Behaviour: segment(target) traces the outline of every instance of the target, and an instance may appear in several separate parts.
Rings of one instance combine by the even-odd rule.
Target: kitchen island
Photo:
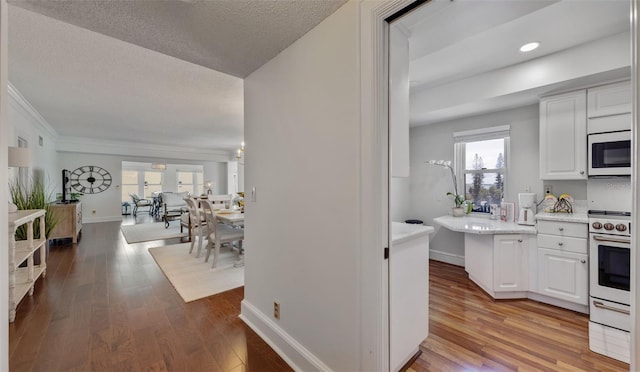
[[[492,297],[498,299],[527,298],[530,280],[529,275],[530,247],[536,248],[536,227],[473,216],[456,217],[450,216],[442,216],[434,219],[434,223],[453,231],[465,233],[465,269],[469,275],[469,278]]]
[[[428,283],[429,235],[434,231],[434,227],[429,226],[392,222],[389,270],[390,322],[390,355],[391,369],[395,371],[400,370],[419,350],[419,346],[428,335]]]

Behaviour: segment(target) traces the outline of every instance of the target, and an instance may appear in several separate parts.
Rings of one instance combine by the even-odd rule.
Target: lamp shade
[[[8,147],[8,166],[11,167],[25,167],[25,168],[30,166],[30,153],[28,148],[22,147],[24,148],[18,147]]]

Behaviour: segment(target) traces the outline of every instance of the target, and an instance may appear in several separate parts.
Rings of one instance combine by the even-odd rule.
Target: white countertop
[[[556,213],[540,212],[535,215],[536,220],[543,220],[561,222],[569,222],[584,223],[588,223],[588,216],[586,212],[570,213]]]
[[[536,234],[537,230],[535,226],[520,225],[513,222],[504,222],[500,220],[493,220],[488,218],[471,216],[455,217],[450,215],[434,218],[434,223],[453,231],[477,234]]]
[[[416,224],[408,224],[400,222],[392,222],[392,244],[399,244],[405,241],[432,233],[435,229],[431,226],[420,225]]]

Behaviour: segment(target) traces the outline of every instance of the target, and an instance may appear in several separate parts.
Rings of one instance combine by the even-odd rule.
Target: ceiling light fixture
[[[160,170],[166,170],[167,166],[166,163],[156,162],[155,162],[151,164],[151,168],[153,169]]]
[[[520,47],[520,51],[523,52],[529,52],[534,50],[538,48],[540,44],[539,42],[531,42],[525,44]]]

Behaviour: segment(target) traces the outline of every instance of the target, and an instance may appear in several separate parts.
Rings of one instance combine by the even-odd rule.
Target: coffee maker
[[[535,225],[535,193],[518,193],[519,205],[519,215],[517,223],[521,225]]]

